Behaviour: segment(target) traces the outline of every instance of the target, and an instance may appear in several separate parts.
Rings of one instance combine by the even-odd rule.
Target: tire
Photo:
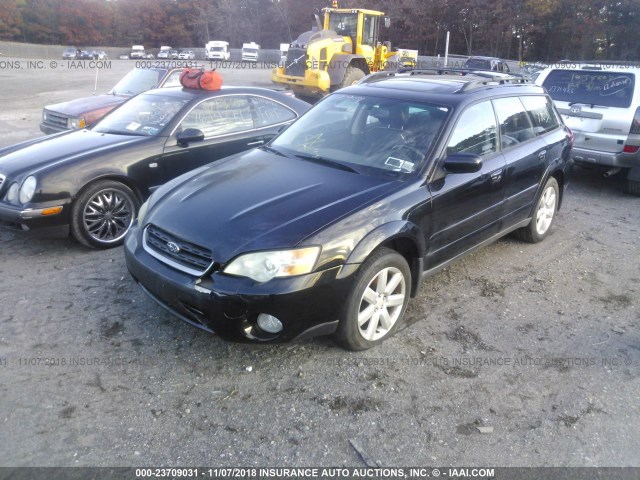
[[[548,234],[555,219],[557,211],[559,198],[559,187],[557,181],[554,177],[550,177],[547,181],[537,201],[532,220],[528,226],[519,229],[515,232],[520,240],[530,243],[536,243],[542,241]]]
[[[370,348],[380,343],[394,334],[402,320],[410,296],[411,282],[411,273],[406,260],[395,251],[387,248],[379,248],[371,254],[358,270],[354,284],[342,309],[335,337],[337,343],[347,349],[358,351]],[[388,304],[390,298],[392,298],[392,305]],[[390,292],[391,283],[395,284]],[[387,317],[386,326],[383,319]]]
[[[123,243],[125,235],[135,220],[140,204],[136,194],[127,186],[119,182],[111,180],[102,180],[89,185],[79,195],[72,205],[70,230],[74,238],[81,243],[92,248],[103,249],[115,247]]]
[[[341,84],[340,82],[339,88],[343,88],[355,84],[365,76],[365,72],[358,68],[353,66],[349,66],[346,70],[343,78]]]
[[[640,196],[640,167],[636,167],[629,169],[627,175],[625,187],[625,193],[635,196]]]

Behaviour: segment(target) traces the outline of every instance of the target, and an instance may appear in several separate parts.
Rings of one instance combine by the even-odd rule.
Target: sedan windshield
[[[126,102],[99,121],[92,129],[94,132],[124,135],[147,136],[157,136],[162,130],[176,115],[184,106],[188,100],[174,97],[156,94],[144,94],[135,97]]]
[[[272,148],[287,155],[332,165],[341,164],[362,173],[373,171],[383,172],[412,173],[418,170],[431,149],[449,112],[448,107],[401,100],[335,93],[328,97],[293,124],[271,143]]]
[[[113,88],[109,93],[113,94],[136,95],[156,87],[167,71],[162,69],[152,69],[136,68],[127,73]]]

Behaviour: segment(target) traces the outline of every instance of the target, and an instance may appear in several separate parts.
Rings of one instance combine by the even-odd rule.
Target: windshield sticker
[[[414,167],[414,163],[390,156],[385,162],[385,164],[390,166],[394,168],[394,169],[403,170],[408,172],[412,172]]]
[[[136,131],[139,127],[140,129],[141,124],[136,122],[132,122],[128,125],[127,125],[126,129],[132,131]]]

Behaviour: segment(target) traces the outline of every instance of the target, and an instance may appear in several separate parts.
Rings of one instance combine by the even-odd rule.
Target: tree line
[[[418,49],[422,55],[444,55],[446,32],[450,32],[450,53],[469,55],[487,55],[531,61],[583,60],[592,59],[636,61],[640,59],[640,0],[346,0],[339,3],[341,7],[383,10],[391,20],[391,28],[381,30],[381,40],[389,40],[397,48]],[[84,46],[129,46],[142,43],[149,48],[170,45],[177,47],[199,47],[209,40],[227,40],[235,48],[245,42],[254,41],[266,48],[278,48],[280,43],[289,42],[313,26],[313,12],[330,5],[330,0],[136,0],[2,0],[0,11],[0,39],[33,43]]]

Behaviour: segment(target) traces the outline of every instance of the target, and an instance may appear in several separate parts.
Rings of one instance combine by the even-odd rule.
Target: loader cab
[[[331,30],[344,37],[349,37],[351,40],[352,51],[347,53],[359,54],[365,57],[367,63],[373,64],[379,36],[380,22],[388,26],[388,21],[383,12],[361,9],[341,9],[327,8],[323,10],[324,12],[324,30]]]

